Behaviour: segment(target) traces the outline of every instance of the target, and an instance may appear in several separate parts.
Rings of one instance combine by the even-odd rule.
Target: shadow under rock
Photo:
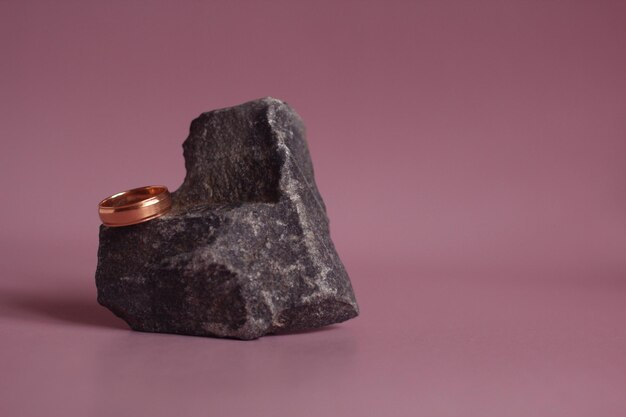
[[[80,293],[59,295],[55,294],[6,291],[0,289],[0,302],[2,315],[20,319],[43,321],[61,321],[69,324],[130,330],[127,324],[97,302],[95,297],[88,294]],[[276,337],[294,335],[301,335],[334,331],[340,329],[338,324],[318,328],[276,333],[267,335]]]
[[[88,326],[130,330],[129,326],[122,320],[97,302],[95,295],[80,293],[72,293],[61,294],[20,291],[0,289],[0,315],[23,320],[33,320],[42,322],[51,321],[60,321],[72,325]],[[333,324],[324,327],[283,332],[271,333],[265,336],[274,337],[302,335],[336,331],[341,328],[340,324]]]
[[[103,327],[114,329],[130,329],[126,324],[97,302],[95,297],[85,293],[65,294],[60,294],[36,292],[16,292],[1,290],[0,295],[0,301],[3,315],[21,319],[44,321],[52,320],[65,322],[69,324],[86,326]]]
[[[308,329],[295,330],[291,331],[272,333],[266,336],[280,336],[299,335],[303,335],[307,334],[327,332],[337,330],[340,328],[340,324],[334,324],[328,325],[323,327]]]

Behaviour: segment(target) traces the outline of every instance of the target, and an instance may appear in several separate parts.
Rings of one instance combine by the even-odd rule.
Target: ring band
[[[103,224],[111,227],[126,226],[140,223],[151,220],[164,214],[170,210],[172,204],[171,200],[171,196],[166,186],[146,186],[118,193],[106,198],[100,202],[98,208],[99,216]]]

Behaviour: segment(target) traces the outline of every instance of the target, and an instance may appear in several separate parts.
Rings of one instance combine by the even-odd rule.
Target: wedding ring
[[[166,186],[146,186],[118,193],[106,198],[100,202],[98,208],[99,216],[103,224],[111,227],[126,226],[140,223],[154,219],[164,214],[170,210],[172,202],[170,194]]]

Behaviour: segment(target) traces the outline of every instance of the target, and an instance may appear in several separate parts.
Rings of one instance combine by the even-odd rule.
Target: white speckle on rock
[[[144,284],[146,279],[142,276],[124,276],[120,277],[120,279],[121,281],[139,284]]]

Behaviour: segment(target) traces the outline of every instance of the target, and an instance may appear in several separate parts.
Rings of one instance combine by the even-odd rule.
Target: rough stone
[[[183,145],[187,173],[182,185],[172,196],[174,208],[165,216],[137,225],[113,228],[101,226],[96,277],[98,301],[124,320],[135,330],[193,335],[253,339],[268,334],[315,328],[347,320],[358,315],[358,308],[349,278],[330,238],[326,209],[316,185],[302,120],[286,103],[272,98],[264,98],[233,107],[204,113],[192,122],[189,135]]]

